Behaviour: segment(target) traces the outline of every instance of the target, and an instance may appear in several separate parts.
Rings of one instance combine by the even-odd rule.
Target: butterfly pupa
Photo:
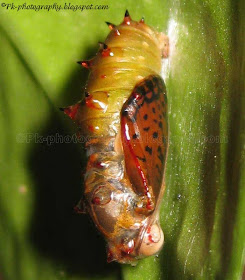
[[[160,206],[165,187],[164,178],[168,144],[167,97],[165,84],[161,76],[161,59],[167,57],[169,48],[167,36],[154,30],[142,20],[138,22],[132,20],[127,10],[122,23],[118,25],[107,22],[110,32],[104,43],[100,43],[99,51],[93,59],[79,62],[83,67],[88,68],[90,72],[83,98],[76,104],[62,109],[77,125],[80,133],[87,141],[85,145],[87,160],[86,171],[84,177],[84,190],[83,197],[77,208],[82,212],[88,212],[99,230],[107,241],[108,261],[113,261],[135,264],[138,259],[157,254],[163,246],[164,236],[159,221],[159,214]]]

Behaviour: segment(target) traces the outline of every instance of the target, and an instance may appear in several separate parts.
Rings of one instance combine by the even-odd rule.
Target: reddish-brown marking
[[[107,57],[111,55],[111,49],[109,48],[105,48],[107,49],[103,49],[101,53],[103,57]]]
[[[142,98],[142,94],[136,93],[136,91],[133,95],[136,101],[140,100]]]
[[[89,160],[87,166],[88,169],[93,168],[97,168],[101,169],[105,167],[105,163],[102,162],[97,160],[98,159],[98,155],[96,154],[92,154],[89,158]]]
[[[145,190],[145,194],[147,197],[147,203],[146,207],[148,210],[152,210],[151,196],[150,194],[148,185],[147,180],[139,162],[138,159],[135,154],[131,144],[130,141],[132,139],[128,139],[128,138],[125,131],[126,131],[126,124],[125,117],[122,117],[121,121],[121,125],[123,136],[124,134],[124,139],[126,139],[126,145],[127,145],[129,149],[134,162],[140,176]]]
[[[145,210],[153,210],[155,205],[154,204],[159,194],[162,183],[162,177],[164,170],[164,156],[166,153],[166,144],[160,140],[164,137],[167,137],[166,131],[167,123],[165,118],[160,119],[158,117],[165,108],[161,106],[161,101],[163,96],[164,85],[160,76],[149,76],[137,84],[128,100],[123,105],[121,117],[122,131],[122,136],[126,162],[125,162],[128,175],[137,192],[145,195],[144,206]],[[145,174],[142,180],[141,170]],[[144,177],[147,181],[147,189],[145,185]],[[161,148],[161,155],[158,149],[159,145]],[[125,139],[125,132],[129,140]],[[154,88],[159,89],[159,91],[155,92]],[[138,158],[138,162],[135,161],[134,157]],[[130,141],[130,146],[126,143]],[[156,168],[156,164],[158,164],[158,168]]]
[[[129,14],[128,10],[126,10],[124,19],[123,23],[128,24],[126,25],[130,25],[132,20]]]
[[[106,22],[106,23],[108,26],[111,31],[114,27],[115,29],[115,25],[109,22]]]
[[[151,243],[155,243],[153,239],[151,234],[148,235],[148,239]]]
[[[100,199],[99,197],[95,197],[92,199],[92,203],[96,205],[100,205],[101,204]]]
[[[153,239],[151,233],[150,235],[151,229],[151,227],[148,227],[147,232],[148,236],[148,240],[152,243],[155,243]]]
[[[95,130],[94,126],[90,125],[88,125],[88,129],[92,132],[95,132]]]
[[[125,244],[127,245],[123,244],[121,251],[123,253],[127,255],[130,255],[134,250],[135,245],[133,240],[132,239],[132,244]]]
[[[149,198],[148,196],[148,201],[146,207],[148,210],[153,210],[154,209],[154,205],[153,207],[151,200],[150,202]],[[147,196],[149,193],[148,191]],[[151,196],[150,195],[150,197],[151,197]]]
[[[143,23],[145,22],[144,18],[140,18],[142,19],[138,22]]]
[[[106,75],[101,75],[102,80],[103,79],[107,77]]]
[[[108,264],[109,263],[113,261],[114,259],[112,251],[109,249],[108,248],[107,259]]]
[[[80,64],[85,68],[89,69],[92,65],[92,61],[90,60],[85,61],[87,60],[83,61],[80,61]]]
[[[85,102],[86,106],[93,109],[99,110],[103,110],[104,109],[97,106],[96,105],[93,101],[93,97],[92,95],[88,95],[90,96],[86,97]]]
[[[100,169],[104,168],[104,164],[102,162],[98,161],[94,163],[94,166]]]
[[[80,105],[80,103],[78,103],[74,105],[66,108],[64,109],[64,113],[67,115],[73,120],[75,119],[78,109]]]
[[[76,213],[79,214],[84,214],[85,212],[77,206],[76,206],[73,208]]]

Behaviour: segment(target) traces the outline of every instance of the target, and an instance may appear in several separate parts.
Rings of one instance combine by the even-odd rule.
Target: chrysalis
[[[107,22],[110,32],[104,43],[100,43],[100,48],[96,56],[91,60],[78,62],[83,66],[89,69],[90,73],[83,99],[75,105],[62,109],[77,124],[80,134],[88,140],[85,145],[86,149],[87,161],[86,171],[84,179],[84,194],[79,206],[88,212],[99,230],[107,241],[108,249],[108,261],[134,264],[138,259],[157,254],[162,247],[164,239],[163,233],[159,223],[159,212],[161,200],[164,192],[164,176],[168,142],[167,103],[166,88],[160,75],[161,69],[161,58],[168,56],[168,38],[163,34],[157,32],[144,23],[143,19],[138,22],[132,20],[127,10],[123,22],[117,26]]]

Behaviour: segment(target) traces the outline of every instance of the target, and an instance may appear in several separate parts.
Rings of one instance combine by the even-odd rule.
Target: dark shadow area
[[[13,279],[18,279],[18,276],[19,278],[21,274],[20,253],[20,248],[15,228],[7,212],[2,205],[2,202],[0,198],[0,213],[1,217],[0,221],[1,235],[1,241],[5,244],[1,244],[0,259],[0,280],[10,280],[11,276],[16,278]],[[9,254],[8,249],[9,251],[9,249],[7,242],[5,241],[10,239],[11,241],[11,252],[14,257],[12,259],[12,264],[14,268],[15,269],[10,272],[6,266],[6,262],[1,263],[6,253]],[[1,189],[4,186],[0,185]]]
[[[175,195],[168,197],[172,199],[171,203],[173,206],[172,211],[175,211],[176,219],[173,220],[171,216],[170,220],[175,223],[171,224],[171,235],[169,235],[165,232],[164,228],[166,221],[162,222],[162,227],[164,234],[164,243],[163,248],[160,254],[160,262],[162,265],[162,275],[161,280],[179,280],[183,275],[183,263],[179,260],[178,253],[178,247],[179,241],[183,227],[184,221],[186,217],[186,210],[188,206],[188,197],[187,199],[184,194],[185,192],[182,185],[178,182],[183,182],[184,176],[181,168],[178,168],[178,177],[174,184],[174,188],[171,192]],[[170,133],[170,148],[168,156],[171,158],[170,154],[177,154],[176,148],[178,143],[172,138]],[[176,157],[172,160],[175,162],[171,165],[181,167],[181,158]],[[185,279],[191,279],[187,272],[185,275]],[[168,181],[166,181],[167,188],[172,187],[168,185]],[[180,211],[181,208],[181,215],[176,211]],[[167,164],[167,169],[170,168]],[[171,123],[170,126],[171,129]]]
[[[210,113],[210,116],[206,118],[205,124],[206,122],[208,125],[207,134],[207,139],[217,139],[217,141],[211,142],[208,141],[205,146],[206,151],[203,160],[202,173],[201,175],[203,179],[201,186],[203,194],[203,217],[205,224],[205,246],[206,250],[205,252],[204,261],[210,249],[211,236],[212,238],[215,216],[215,211],[216,205],[219,186],[220,164],[220,144],[218,139],[220,139],[220,128],[219,124],[220,112],[221,107],[220,100],[217,99],[216,106],[217,110],[214,114]]]
[[[241,173],[241,155],[244,143],[242,143],[242,132],[244,129],[244,123],[242,123],[243,117],[244,95],[244,38],[242,30],[242,13],[239,9],[239,2],[235,1],[231,3],[233,12],[231,25],[232,29],[231,31],[232,37],[231,46],[232,58],[229,94],[229,101],[230,111],[228,131],[228,147],[226,157],[226,181],[227,187],[226,191],[225,212],[225,218],[223,222],[223,230],[222,243],[224,244],[222,258],[223,267],[225,274],[228,270],[232,251],[234,229],[237,216],[237,209],[239,189],[240,185],[239,185]]]
[[[114,263],[107,265],[106,258],[106,250],[104,241],[95,228],[87,215],[79,215],[74,212],[73,208],[77,203],[81,196],[83,188],[83,179],[81,174],[85,164],[84,152],[82,148],[82,144],[70,143],[61,143],[57,141],[51,145],[47,145],[47,143],[33,145],[29,159],[29,166],[35,186],[35,205],[30,233],[31,242],[35,248],[43,257],[48,258],[58,267],[62,267],[68,275],[78,275],[84,278],[89,279],[93,277],[114,274],[116,279],[120,279],[120,266]],[[43,130],[36,132],[43,137],[59,135],[63,140],[65,136],[74,136],[76,129],[69,118],[57,109],[60,107],[64,107],[79,101],[81,97],[81,90],[85,85],[89,71],[81,70],[78,65],[77,74],[73,75],[63,92],[56,111],[51,113],[50,117]],[[95,48],[88,48],[88,58],[91,58],[98,49],[96,45]]]
[[[213,18],[209,16],[212,14],[210,7],[201,4],[202,16],[208,20],[203,20],[206,40],[205,51],[210,60],[215,62],[214,67],[216,68],[213,73],[218,73],[213,81],[212,88],[212,95],[210,104],[206,105],[207,112],[205,114],[205,124],[207,124],[207,128],[205,132],[205,139],[203,139],[205,148],[205,154],[203,158],[202,173],[202,184],[200,185],[203,195],[202,204],[203,202],[203,217],[205,224],[205,245],[203,259],[203,265],[209,253],[211,238],[213,234],[215,217],[215,212],[218,193],[220,186],[220,162],[221,158],[220,149],[221,143],[224,139],[220,139],[220,128],[221,106],[224,95],[224,88],[226,76],[226,69],[223,54],[218,42],[217,30]],[[215,105],[215,110],[213,109],[213,105]]]
[[[185,208],[177,223],[174,226],[174,236],[169,237],[165,234],[164,246],[162,250],[162,253],[160,254],[161,264],[163,264],[162,271],[163,276],[160,280],[179,280],[182,274],[183,277],[183,266],[181,261],[179,260],[177,250],[180,235],[182,230],[182,226],[184,222],[185,215],[186,209],[186,205]],[[185,279],[191,279],[191,275],[188,274],[190,273],[185,273]],[[163,230],[164,232],[164,227]]]

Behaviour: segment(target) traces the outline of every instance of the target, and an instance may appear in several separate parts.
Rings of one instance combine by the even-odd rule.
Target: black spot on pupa
[[[133,139],[135,139],[139,138],[139,136],[136,132],[134,135],[133,133]]]
[[[138,159],[143,162],[146,162],[146,158],[144,156],[144,158],[137,156]]]
[[[142,129],[145,131],[149,131],[150,127],[146,127]]]
[[[147,120],[148,119],[148,115],[146,113],[143,118],[145,119],[143,120]]]
[[[122,114],[123,116],[127,116],[128,115],[128,111],[127,110],[123,110]]]
[[[159,85],[159,81],[158,78],[154,76],[152,79],[153,79],[154,86],[157,86],[155,85],[159,86],[162,84],[160,83]]]
[[[160,120],[159,125],[159,127],[162,128],[162,122]]]
[[[152,154],[152,148],[151,148],[148,146],[146,146],[145,149],[145,151],[149,153],[151,156]]]
[[[146,93],[144,86],[140,86],[138,87],[137,88],[137,92],[143,95],[147,94]]]
[[[158,133],[156,132],[153,133],[153,138],[157,138],[158,137]]]
[[[155,123],[159,122],[155,119],[153,119],[154,123]]]
[[[164,160],[164,156],[162,152],[162,150],[160,146],[159,145],[157,150],[159,154],[158,153],[158,157],[162,163]]]
[[[158,164],[156,164],[156,167],[160,174],[161,174],[161,172],[160,168]]]
[[[148,88],[148,89],[152,90],[153,88],[153,84],[151,80],[146,80],[146,85]]]
[[[152,110],[152,111],[155,115],[156,112],[155,107],[153,107]]]

